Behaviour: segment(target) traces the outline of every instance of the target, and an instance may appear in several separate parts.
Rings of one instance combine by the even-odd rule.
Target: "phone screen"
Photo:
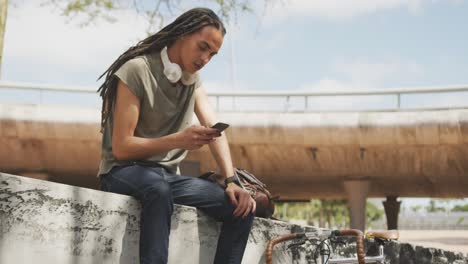
[[[217,123],[210,128],[214,128],[221,132],[227,128],[229,127],[229,125],[225,123],[219,122]]]

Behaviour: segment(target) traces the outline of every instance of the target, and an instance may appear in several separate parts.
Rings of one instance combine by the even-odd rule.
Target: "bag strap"
[[[238,177],[241,178],[242,178],[251,184],[255,185],[264,192],[265,192],[270,199],[275,200],[279,198],[280,197],[273,197],[266,187],[267,187],[266,184],[265,184],[259,180],[252,174],[246,170],[241,168],[235,168],[235,173],[242,177]]]
[[[266,188],[266,184],[265,184],[259,180],[252,174],[249,172],[245,170],[240,168],[236,168],[235,171],[235,173],[242,175],[245,179],[251,183],[257,184],[258,185],[262,187],[262,188]]]
[[[235,168],[234,171],[241,180],[241,182],[242,188],[246,188],[242,182],[243,181],[247,181],[250,185],[254,185],[261,190],[266,193],[269,198],[274,201],[279,199],[280,196],[275,196],[273,197],[269,191],[266,189],[267,185],[262,182],[251,173],[248,171],[244,169],[240,168]],[[211,180],[209,181],[217,182],[216,178],[222,176],[213,171],[209,171],[197,177],[201,178],[199,179]]]

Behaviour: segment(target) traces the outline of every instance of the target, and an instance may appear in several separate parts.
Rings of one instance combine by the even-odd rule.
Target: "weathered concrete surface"
[[[94,263],[125,264],[138,263],[139,219],[139,203],[132,197],[104,192],[0,173],[0,264],[32,263],[45,264],[61,263],[85,264]],[[172,220],[169,253],[169,263],[186,264],[201,264],[212,263],[219,233],[220,224],[193,207],[176,206]],[[243,264],[265,263],[263,254],[267,243],[272,237],[298,230],[299,227],[283,222],[260,219],[255,219],[244,258]],[[285,253],[278,249],[274,256],[283,263],[291,263],[293,259],[300,259],[299,254]]]
[[[468,264],[468,256],[461,253],[456,253],[446,250],[434,248],[427,248],[406,243],[388,242],[384,246],[385,262],[387,264]],[[346,244],[335,245],[334,250],[332,254],[332,258],[347,257],[355,257],[356,250],[353,238],[346,239],[342,239]],[[378,244],[373,241],[366,240],[365,242],[366,256],[378,256]]]
[[[439,248],[445,250],[457,252],[461,252],[468,255],[468,230],[400,230],[400,241],[420,246],[426,247]]]
[[[0,263],[129,263],[136,263],[139,234],[139,206],[137,202],[129,197],[101,192],[38,180],[4,174],[0,174]]]
[[[390,243],[385,246],[384,252],[386,256],[386,263],[391,264],[468,264],[468,257],[461,253],[454,253],[452,252],[434,248],[426,248],[405,243]],[[368,254],[372,255],[377,253],[377,247],[374,245],[369,245],[367,253]]]
[[[266,183],[274,193],[280,195],[283,199],[346,198],[343,182],[347,180],[365,180],[370,182],[369,197],[397,196],[402,197],[468,197],[468,113],[468,109],[414,112],[318,113],[218,113],[218,119],[231,124],[227,132],[235,165],[250,170]],[[87,187],[96,188],[97,182],[95,177],[100,157],[99,110],[63,108],[41,106],[0,104],[0,171],[16,174],[41,173],[48,176],[49,180]],[[207,148],[189,153],[187,160],[198,164],[202,172],[217,168]]]
[[[116,263],[125,264],[138,263],[139,219],[139,203],[130,197],[6,174],[0,174],[0,263],[5,264],[64,264],[112,264]],[[212,264],[220,224],[192,207],[176,206],[172,220],[169,253],[169,264]],[[282,222],[256,218],[249,239],[244,258],[243,264],[265,264],[264,251],[268,242],[271,238],[288,233],[316,229],[312,227],[303,227]],[[454,263],[459,264],[468,263],[466,256],[438,249],[431,249],[405,244],[391,243],[384,249],[388,258],[387,263],[397,264],[416,263]],[[306,264],[306,249],[287,250],[288,243],[283,243],[274,248],[274,264]],[[349,254],[354,250],[351,244],[338,251]],[[377,250],[368,244],[369,254],[375,254]]]

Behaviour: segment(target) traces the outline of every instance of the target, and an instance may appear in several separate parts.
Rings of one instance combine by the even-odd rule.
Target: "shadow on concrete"
[[[213,218],[210,217],[201,211],[197,209],[197,224],[199,243],[200,247],[199,248],[199,259],[198,263],[213,263],[216,252],[217,243],[219,237],[220,229],[222,223],[217,221]],[[217,225],[217,229],[213,229],[208,225],[204,224],[203,221],[209,220],[213,225]],[[215,243],[210,245],[206,240],[213,240],[217,242]]]

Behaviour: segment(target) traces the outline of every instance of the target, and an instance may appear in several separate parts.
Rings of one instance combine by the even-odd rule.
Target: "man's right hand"
[[[256,208],[256,203],[254,199],[250,195],[247,191],[233,183],[229,183],[225,190],[231,201],[231,202],[236,208],[233,213],[235,216],[244,218],[250,213],[255,214]]]
[[[217,137],[221,136],[221,133],[217,129],[204,127],[202,126],[194,125],[179,132],[178,133],[178,140],[180,143],[180,148],[188,150],[193,150],[201,148],[203,145],[208,144],[216,140],[216,136]]]

